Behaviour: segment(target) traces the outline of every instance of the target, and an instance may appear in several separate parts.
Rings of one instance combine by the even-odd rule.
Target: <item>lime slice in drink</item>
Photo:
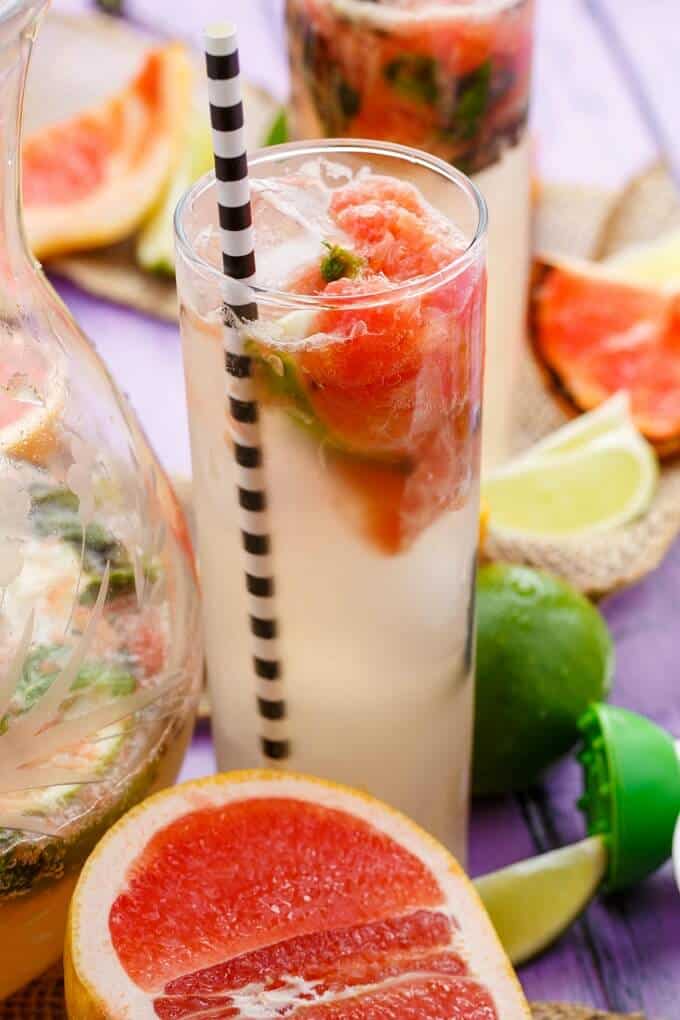
[[[631,427],[625,425],[589,439],[582,446],[576,438],[576,448],[532,451],[488,476],[483,485],[483,497],[489,505],[492,529],[499,534],[550,539],[564,538],[605,531],[624,525],[645,512],[652,499],[658,479],[658,463],[652,447]]]
[[[521,862],[476,880],[475,885],[505,949],[513,964],[519,965],[543,950],[568,927],[587,905],[596,892],[606,874],[608,854],[601,837],[593,837],[576,844]]]

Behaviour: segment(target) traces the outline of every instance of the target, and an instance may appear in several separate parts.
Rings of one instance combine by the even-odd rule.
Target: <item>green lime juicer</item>
[[[615,706],[599,703],[592,705],[578,723],[584,742],[578,756],[584,771],[584,792],[578,803],[586,818],[588,839],[539,855],[477,879],[475,885],[512,963],[522,964],[548,947],[579,916],[599,890],[609,893],[619,891],[649,876],[672,856],[674,831],[680,817],[680,745],[660,727],[643,716]],[[677,874],[680,885],[680,823],[676,840]]]
[[[578,723],[585,743],[578,756],[584,771],[584,793],[577,804],[585,816],[588,834],[603,839],[607,852],[607,867],[602,888],[607,892],[615,892],[638,882],[662,866],[672,856],[674,831],[680,814],[680,744],[659,726],[643,716],[616,706],[598,704],[592,706]]]

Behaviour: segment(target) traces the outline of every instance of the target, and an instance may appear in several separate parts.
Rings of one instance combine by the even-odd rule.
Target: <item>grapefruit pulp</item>
[[[673,453],[680,447],[680,295],[607,276],[607,269],[565,265],[545,268],[534,294],[533,307],[533,344],[539,360],[556,379],[574,404],[582,410],[591,410],[621,390],[629,392],[634,424],[662,455]]]
[[[319,251],[320,264],[308,265],[290,284],[291,291],[323,297],[328,303],[313,315],[307,328],[323,341],[286,354],[287,397],[295,410],[320,433],[331,451],[325,461],[329,470],[353,495],[361,513],[351,513],[373,545],[387,555],[400,554],[445,511],[460,508],[465,502],[477,462],[477,401],[481,383],[480,320],[485,294],[485,278],[478,266],[470,265],[447,277],[446,271],[465,251],[465,238],[409,183],[374,173],[334,188],[329,203],[328,216],[339,230],[349,258],[358,260],[359,270],[331,281],[323,274],[324,250]],[[269,373],[264,381],[279,402],[282,395],[281,379]],[[428,286],[425,279],[439,272],[442,278]]]
[[[169,44],[148,53],[138,74],[126,88],[102,105],[37,132],[24,142],[22,160],[24,220],[29,241],[36,256],[42,257],[109,244],[130,235],[155,205],[178,157],[190,109],[192,74],[189,58],[181,44]]]
[[[221,775],[183,785],[151,798],[123,818],[103,839],[85,867],[72,901],[66,947],[65,970],[69,1017],[79,1020],[153,1020],[296,1017],[300,1020],[385,1020],[398,1016],[404,1020],[529,1020],[528,1006],[478,897],[456,862],[439,845],[405,817],[369,797],[323,781],[286,773],[254,771]]]

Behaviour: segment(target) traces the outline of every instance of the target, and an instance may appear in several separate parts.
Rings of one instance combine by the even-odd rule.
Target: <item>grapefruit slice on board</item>
[[[35,255],[42,257],[113,243],[131,234],[157,202],[179,155],[189,113],[192,90],[192,68],[183,46],[173,43],[147,53],[136,76],[124,89],[101,105],[38,131],[26,140],[23,147],[23,195],[25,227]]]
[[[620,390],[630,393],[633,420],[640,432],[665,456],[680,448],[680,294],[635,284],[608,274],[606,267],[584,263],[564,264],[544,267],[533,297],[533,344],[539,360],[573,404],[582,410],[593,409]]]
[[[68,1014],[74,1020],[209,1020],[294,1017],[298,1020],[427,1020],[529,1020],[529,1009],[479,898],[458,865],[439,844],[403,816],[375,800],[344,787],[288,773],[250,771],[220,775],[180,786],[151,798],[123,818],[104,838],[87,862],[73,897],[66,944],[65,968]]]

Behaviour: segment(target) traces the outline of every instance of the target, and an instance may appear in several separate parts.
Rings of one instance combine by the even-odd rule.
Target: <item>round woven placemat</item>
[[[494,533],[492,521],[484,552],[489,559],[524,563],[556,572],[579,589],[593,596],[601,596],[639,580],[658,565],[680,530],[680,459],[664,463],[655,497],[645,515],[623,527],[576,539],[554,541],[510,538]],[[664,167],[655,167],[635,179],[619,196],[582,188],[545,185],[537,207],[535,248],[538,253],[597,259],[655,237],[680,224],[680,200]],[[570,419],[561,399],[551,392],[532,357],[528,355],[523,362],[516,403],[516,416],[512,438],[515,451],[519,453]]]
[[[67,1020],[64,1002],[63,983],[60,972],[53,971],[33,983],[0,1005],[0,1020]],[[532,1008],[533,1020],[646,1020],[641,1014],[628,1015],[608,1013],[577,1005],[550,1003],[533,1003]]]

